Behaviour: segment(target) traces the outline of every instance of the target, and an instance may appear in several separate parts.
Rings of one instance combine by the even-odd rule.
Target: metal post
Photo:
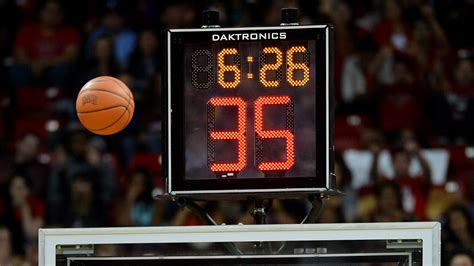
[[[255,223],[256,224],[267,224],[267,214],[272,204],[272,200],[270,199],[260,199],[252,198],[253,203],[253,207],[251,211],[251,215],[253,216]],[[256,254],[272,254],[271,242],[257,242],[253,244],[255,249]]]

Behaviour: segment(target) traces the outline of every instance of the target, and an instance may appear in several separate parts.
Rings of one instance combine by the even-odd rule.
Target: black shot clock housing
[[[293,195],[325,193],[335,190],[332,162],[333,152],[333,100],[332,75],[333,61],[332,54],[333,30],[330,25],[313,25],[309,26],[293,26],[234,28],[168,29],[166,33],[166,60],[164,104],[164,149],[163,164],[167,181],[166,190],[167,195],[197,198],[221,197],[238,198],[253,195],[271,195],[277,197],[288,197]]]

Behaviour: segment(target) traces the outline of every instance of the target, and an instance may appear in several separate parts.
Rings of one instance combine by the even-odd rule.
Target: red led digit
[[[242,98],[238,97],[215,97],[210,99],[207,106],[208,106],[208,164],[212,172],[223,172],[227,173],[232,172],[238,172],[245,168],[247,163],[246,158],[247,149],[246,144],[246,104]],[[237,129],[233,131],[214,131],[215,121],[215,107],[229,107],[231,106],[236,106],[238,114],[237,117]],[[237,140],[238,144],[237,146],[238,160],[234,163],[216,163],[215,160],[216,157],[215,152],[215,140]]]
[[[255,112],[255,121],[256,165],[262,172],[275,171],[286,171],[292,168],[295,162],[295,153],[293,127],[293,104],[289,96],[264,96],[258,98],[254,104]],[[284,105],[286,108],[286,123],[287,129],[275,130],[263,129],[264,107],[267,105]],[[268,162],[263,162],[263,148],[262,141],[266,139],[286,139],[286,161]]]

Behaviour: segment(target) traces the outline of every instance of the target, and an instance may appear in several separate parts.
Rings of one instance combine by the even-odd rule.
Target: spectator
[[[12,258],[11,237],[10,232],[7,228],[3,227],[0,227],[0,265],[7,265],[12,264]]]
[[[244,26],[279,25],[281,7],[299,7],[301,24],[316,22],[335,24],[334,72],[337,113],[346,115],[363,114],[361,125],[373,127],[362,132],[362,146],[375,152],[372,183],[366,188],[370,155],[358,175],[348,171],[339,155],[335,158],[336,186],[345,193],[346,197],[331,197],[318,222],[344,222],[353,220],[357,209],[362,221],[410,221],[414,218],[425,219],[425,200],[446,200],[445,191],[440,197],[428,197],[431,185],[430,170],[441,171],[435,167],[429,167],[412,134],[397,142],[397,136],[406,129],[416,132],[425,143],[442,144],[469,144],[474,141],[474,126],[469,119],[474,116],[474,70],[472,56],[474,36],[469,35],[465,25],[472,25],[474,4],[468,1],[433,1],[437,12],[422,1],[356,1],[322,0],[317,4],[310,1],[214,1],[207,3],[184,1],[171,2],[167,1],[89,1],[63,6],[75,14],[66,16],[57,1],[11,1],[0,2],[0,55],[6,66],[0,68],[0,77],[12,81],[0,84],[1,121],[6,121],[0,147],[0,207],[0,264],[15,264],[17,260],[11,253],[26,253],[33,266],[36,249],[30,240],[37,236],[26,236],[22,211],[30,209],[34,221],[41,209],[28,199],[48,200],[48,214],[45,226],[65,226],[70,227],[124,225],[198,225],[203,223],[188,210],[175,214],[149,197],[152,186],[146,173],[135,173],[122,196],[116,193],[116,168],[107,152],[114,151],[127,168],[137,152],[158,153],[161,149],[161,53],[157,27],[181,28],[198,27],[199,9],[209,7],[220,11],[221,26]],[[133,91],[137,105],[134,120],[124,132],[105,138],[110,149],[106,149],[99,138],[93,139],[83,131],[60,129],[55,133],[60,138],[65,135],[66,141],[52,150],[41,144],[36,135],[27,134],[15,142],[8,122],[23,118],[34,119],[37,115],[25,112],[16,106],[14,95],[6,95],[5,91],[14,92],[17,86],[59,85],[72,86],[67,80],[82,47],[84,45],[84,63],[74,75],[81,82],[99,75],[112,75],[122,79]],[[472,219],[465,208],[471,208],[474,200],[474,178],[463,173],[469,173],[471,148],[459,147],[466,162],[459,162],[452,152],[450,171],[466,176],[467,185],[458,190],[455,183],[446,183],[446,189],[468,193],[454,193],[448,201],[469,202],[468,206],[456,206],[446,211],[443,229],[443,265],[472,264],[473,238]],[[218,223],[253,223],[253,218],[237,201],[202,204]],[[300,222],[309,209],[301,202],[275,200],[268,221],[279,223]],[[55,104],[73,114],[75,97],[58,89]],[[422,173],[411,177],[408,170],[413,159],[421,161]],[[53,154],[51,170],[39,157],[39,151]],[[76,115],[60,117],[64,124],[72,124],[77,119]],[[299,166],[314,168],[314,163],[299,157]],[[351,186],[351,176],[362,186],[356,195]],[[112,219],[109,215],[116,202],[120,204],[117,216]],[[386,162],[380,152],[383,148],[393,149]],[[451,63],[451,45],[457,49],[458,57]],[[299,134],[310,137],[315,133],[306,127]],[[430,112],[424,112],[424,99],[430,99]],[[121,254],[122,250],[105,250],[104,254]],[[78,31],[85,32],[87,39],[82,44]],[[109,9],[105,15],[99,16],[105,4]],[[15,243],[4,241],[10,234]],[[376,169],[378,159],[383,175]],[[128,8],[117,9],[119,2]],[[47,110],[59,110],[48,104]],[[434,127],[424,126],[431,120]],[[432,176],[441,176],[439,172],[433,172]],[[373,122],[366,124],[366,116]],[[311,149],[316,144],[301,148]],[[191,165],[197,160],[187,160]]]
[[[331,198],[331,201],[326,202],[325,210],[332,208],[334,209],[334,213],[338,213],[341,212],[343,218],[337,220],[348,221],[354,221],[357,215],[357,195],[356,191],[352,188],[351,184],[352,180],[352,174],[345,163],[344,159],[340,153],[336,152],[335,156],[334,165],[334,169],[336,177],[336,185],[337,189],[341,191],[344,195]]]
[[[376,203],[376,208],[370,213],[360,218],[361,221],[366,222],[401,222],[412,221],[413,219],[404,209],[402,203],[402,196],[400,188],[397,183],[388,181],[380,183],[375,187]]]
[[[95,200],[105,207],[103,213],[108,213],[115,198],[116,188],[116,173],[112,164],[108,157],[104,156],[102,144],[92,141],[84,130],[74,130],[70,132],[69,144],[66,150],[62,148],[58,148],[56,161],[53,163],[48,188],[48,206],[50,222],[53,224],[61,224],[65,217],[61,217],[68,205],[72,195],[70,188],[75,188],[72,183],[80,173],[86,173],[95,174],[92,176],[84,176],[82,179],[93,178],[94,188],[97,192]],[[84,187],[90,185],[85,182],[79,183],[79,189],[85,183]]]
[[[92,58],[94,53],[94,46],[100,37],[108,36],[113,41],[113,52],[114,60],[119,64],[120,70],[125,68],[127,60],[135,48],[137,40],[137,36],[135,32],[125,27],[125,19],[122,13],[117,9],[109,9],[103,17],[102,25],[100,26],[91,33],[87,41],[85,49],[87,59],[88,58]]]
[[[361,71],[358,59],[353,55],[356,41],[355,40],[355,28],[353,15],[347,2],[339,1],[324,0],[320,1],[319,12],[327,18],[327,22],[333,24],[336,31],[334,45],[334,72],[335,80],[334,85],[335,95],[337,100],[341,99],[344,102],[350,102],[356,96],[360,96],[366,92],[366,81]],[[347,88],[347,78],[351,78],[351,89]]]
[[[442,234],[442,244],[443,257],[448,255],[452,253],[457,250],[468,250],[473,253],[474,249],[474,225],[472,217],[465,205],[454,205],[447,210],[444,216],[445,221],[445,225]]]
[[[26,178],[28,178],[28,182],[32,185],[31,189],[32,189],[31,193],[36,196],[42,198],[45,196],[45,192],[47,180],[49,173],[49,169],[48,165],[40,162],[38,156],[40,141],[38,137],[35,134],[29,133],[23,136],[16,144],[16,148],[14,157],[15,171],[20,174]]]
[[[403,148],[395,149],[392,153],[392,165],[394,172],[393,181],[399,185],[403,194],[403,206],[406,211],[413,213],[417,218],[422,220],[426,218],[426,201],[431,185],[431,171],[428,163],[422,154],[421,155],[419,144],[412,138],[407,138],[403,143]],[[380,151],[375,149],[371,174],[376,184],[382,183],[389,179],[388,177],[384,177],[377,169]],[[420,176],[411,176],[409,172],[409,168],[411,160],[413,157],[418,159],[422,168],[422,172]]]
[[[415,44],[414,50],[417,61],[422,70],[427,71],[432,68],[433,62],[434,62],[443,56],[448,52],[449,44],[445,33],[443,29],[440,25],[437,19],[433,9],[430,5],[419,5],[419,11],[422,17],[414,22],[413,31],[413,36]]]
[[[19,255],[25,255],[28,245],[37,241],[38,233],[38,229],[44,225],[45,219],[45,207],[43,201],[31,194],[31,187],[27,179],[20,175],[14,175],[11,179],[8,186],[8,195],[5,201],[5,211],[3,212],[2,219],[9,229],[13,237],[12,240],[12,249],[14,254]]]
[[[12,251],[12,236],[10,231],[7,227],[0,226],[0,265],[23,265],[23,261],[20,256],[15,256]]]
[[[342,1],[322,0],[319,7],[321,13],[327,17],[330,23],[332,23],[337,31],[335,43],[336,47],[334,52],[338,53],[341,58],[344,58],[353,52],[354,48],[353,46],[354,40],[354,25],[351,11],[347,3]],[[279,15],[279,8],[277,14]]]
[[[367,105],[373,105],[372,100],[368,97],[372,94],[370,90],[373,85],[373,81],[370,75],[370,65],[374,62],[376,54],[377,46],[375,42],[369,38],[367,38],[357,43],[356,51],[346,57],[343,63],[341,77],[341,96],[344,103],[355,105],[351,111],[362,111],[369,114],[373,112]]]
[[[135,79],[133,86],[135,94],[139,94],[141,96],[145,90],[149,90],[153,87],[155,78],[160,69],[160,60],[159,58],[160,54],[158,50],[158,40],[154,31],[150,30],[145,30],[141,32],[138,47],[131,56],[128,63],[128,71]],[[137,98],[138,95],[134,97]]]
[[[379,124],[382,130],[389,134],[395,134],[403,129],[420,130],[422,127],[423,103],[420,97],[423,94],[418,85],[418,80],[413,63],[409,58],[403,57],[395,57],[393,67],[390,72],[392,83],[381,86],[379,93],[379,115],[380,117]]]
[[[100,198],[101,193],[97,184],[100,177],[97,169],[89,168],[84,168],[73,174],[72,179],[68,188],[71,192],[70,198],[66,199],[67,204],[61,213],[61,218],[60,223],[65,227],[97,227],[104,226],[108,217],[108,211],[110,211]]]
[[[152,191],[154,188],[152,176],[146,169],[137,169],[132,174],[128,185],[127,186],[126,197],[120,205],[118,212],[118,224],[122,226],[145,226],[158,225],[162,222],[164,207],[161,202],[153,199],[152,196]]]
[[[327,203],[323,208],[323,209],[319,218],[317,222],[320,223],[343,223],[348,221],[344,218],[344,214],[342,209],[341,206],[337,206],[329,205],[328,207]]]
[[[78,55],[80,43],[80,37],[76,29],[62,23],[63,19],[62,9],[59,3],[55,1],[47,1],[41,9],[39,23],[29,24],[24,24],[21,28],[17,36],[14,47],[14,52],[15,64],[10,67],[10,74],[12,85],[16,87],[26,85],[32,85],[34,80],[38,79],[47,85],[54,85],[65,86],[69,80],[71,72],[72,66]]]
[[[453,75],[453,82],[451,83],[445,79],[443,83],[444,85],[443,91],[434,96],[432,112],[433,128],[436,134],[439,138],[440,143],[453,143],[462,144],[473,140],[474,126],[468,121],[474,114],[474,69],[472,59],[468,57],[461,57],[454,68]]]
[[[373,31],[373,35],[382,48],[389,47],[397,52],[413,54],[412,50],[414,45],[412,31],[408,24],[403,17],[403,12],[402,8],[398,2],[394,0],[388,0],[383,2],[383,18],[375,27]]]
[[[113,56],[114,49],[112,40],[108,37],[104,36],[97,39],[94,45],[94,52],[92,58],[91,58],[85,62],[82,74],[85,75],[81,81],[81,84],[85,84],[89,80],[98,76],[118,76],[119,72],[117,64]]]
[[[146,152],[158,154],[161,150],[161,108],[160,104],[155,101],[162,97],[161,90],[161,75],[156,74],[152,81],[151,88],[145,92],[146,97],[137,97],[139,101],[136,105],[135,114],[133,119],[125,132],[129,134],[123,138],[121,154],[125,162],[131,162],[134,153],[139,152]]]
[[[39,265],[39,249],[38,241],[36,241],[29,243],[29,245],[27,247],[26,254],[25,263],[29,263],[29,265]]]
[[[472,254],[472,252],[466,251],[457,251],[452,255],[450,256],[449,265],[450,266],[470,266],[474,265],[474,258]]]

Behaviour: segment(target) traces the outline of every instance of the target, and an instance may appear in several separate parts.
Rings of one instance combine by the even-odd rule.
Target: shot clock
[[[227,195],[233,197],[269,194],[283,197],[300,193],[316,193],[331,190],[333,182],[331,176],[332,126],[332,28],[328,25],[290,26],[251,28],[228,28],[172,29],[167,31],[167,50],[166,95],[164,99],[166,128],[164,165],[167,182],[166,192],[171,195],[193,197],[207,197],[211,195]]]

